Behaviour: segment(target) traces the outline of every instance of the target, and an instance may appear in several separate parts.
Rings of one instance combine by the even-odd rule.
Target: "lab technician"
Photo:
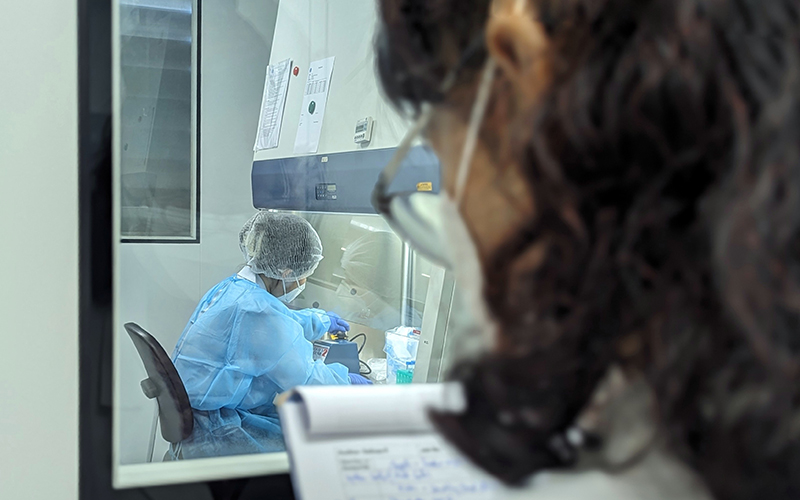
[[[186,388],[194,414],[194,430],[190,437],[172,449],[173,458],[194,458],[282,451],[285,447],[274,398],[278,394],[299,385],[342,385],[365,382],[362,376],[349,373],[343,365],[335,363],[327,365],[312,358],[312,343],[328,332],[345,332],[350,326],[336,314],[316,309],[293,310],[287,307],[304,289],[306,282],[323,258],[320,237],[309,223],[297,215],[259,211],[240,230],[239,242],[246,264],[238,273],[222,281],[205,294],[191,317],[173,353],[173,361]]]

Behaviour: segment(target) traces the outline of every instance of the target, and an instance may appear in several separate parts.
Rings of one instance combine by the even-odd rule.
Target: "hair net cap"
[[[311,276],[323,258],[323,247],[318,234],[308,221],[294,214],[272,212],[261,210],[245,223],[239,234],[239,244],[247,264],[254,272],[274,279],[285,280],[303,279]]]

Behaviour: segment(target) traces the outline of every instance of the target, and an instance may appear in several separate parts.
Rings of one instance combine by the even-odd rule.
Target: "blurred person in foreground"
[[[398,108],[418,120],[412,132],[424,135],[443,161],[441,223],[461,289],[486,311],[476,314],[489,347],[481,357],[464,361],[451,376],[463,382],[468,406],[466,413],[434,415],[438,428],[474,461],[509,484],[522,484],[537,471],[567,471],[534,483],[529,498],[645,498],[800,499],[800,1],[790,0],[379,0],[382,25],[377,38],[378,68],[384,90]],[[391,163],[376,189],[376,205],[404,238],[414,231],[398,229],[416,205],[382,196],[382,184],[399,162]]]

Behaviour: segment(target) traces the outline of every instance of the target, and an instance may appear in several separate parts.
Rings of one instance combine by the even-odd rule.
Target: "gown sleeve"
[[[301,311],[290,311],[284,308],[270,308],[266,310],[244,310],[240,312],[235,333],[235,346],[232,359],[239,370],[251,376],[250,386],[243,400],[237,406],[244,409],[254,408],[271,403],[276,395],[300,385],[346,385],[350,383],[347,368],[337,363],[326,365],[322,361],[313,359],[313,345],[305,335],[311,325],[321,329],[323,324],[317,314],[300,315],[294,314]],[[300,323],[297,319],[307,319],[307,323]]]
[[[292,311],[260,299],[257,293],[226,294],[197,320],[192,326],[187,340],[173,359],[185,386],[193,408],[200,410],[213,410],[225,407],[251,409],[271,403],[276,395],[299,385],[349,385],[348,369],[340,364],[327,364],[313,359],[313,347],[306,335],[313,336],[320,331],[327,331],[326,316],[318,310]]]
[[[328,315],[322,310],[313,308],[298,310],[291,310],[287,308],[290,315],[292,315],[295,321],[302,326],[304,335],[307,340],[312,342],[323,337],[330,327],[331,321]]]

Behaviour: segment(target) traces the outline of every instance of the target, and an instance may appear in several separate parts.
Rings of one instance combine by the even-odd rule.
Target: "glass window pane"
[[[118,109],[120,154],[116,163],[119,185],[120,241],[116,247],[115,304],[117,485],[143,485],[154,479],[141,466],[149,461],[180,461],[187,471],[181,480],[286,472],[288,466],[274,396],[300,384],[348,385],[352,375],[362,374],[376,384],[438,382],[443,378],[454,285],[452,277],[409,247],[371,205],[371,190],[411,124],[383,96],[376,73],[374,44],[377,15],[373,4],[314,0],[122,1],[119,5],[119,68]],[[284,301],[301,279],[275,280],[258,267],[240,248],[240,229],[259,210],[306,220],[321,241],[323,257],[293,301]],[[154,432],[154,402],[146,397],[147,360],[125,323],[139,324],[163,350],[186,392],[195,427],[188,436],[170,442],[163,418]],[[432,151],[415,146],[395,187],[438,191],[439,163]],[[345,346],[357,348],[340,361],[328,359],[319,345],[333,341],[328,312],[339,316],[351,326]],[[274,233],[272,252],[303,253],[296,234]],[[193,459],[213,459],[218,466],[191,470]],[[202,149],[202,177],[195,171],[194,148]],[[202,54],[198,59],[198,33],[202,34]],[[195,87],[202,85],[202,98],[197,101]]]
[[[193,6],[191,0],[129,0],[120,3],[121,165],[120,179],[121,233],[125,239],[196,239],[196,178],[193,149],[194,128],[193,123]]]

